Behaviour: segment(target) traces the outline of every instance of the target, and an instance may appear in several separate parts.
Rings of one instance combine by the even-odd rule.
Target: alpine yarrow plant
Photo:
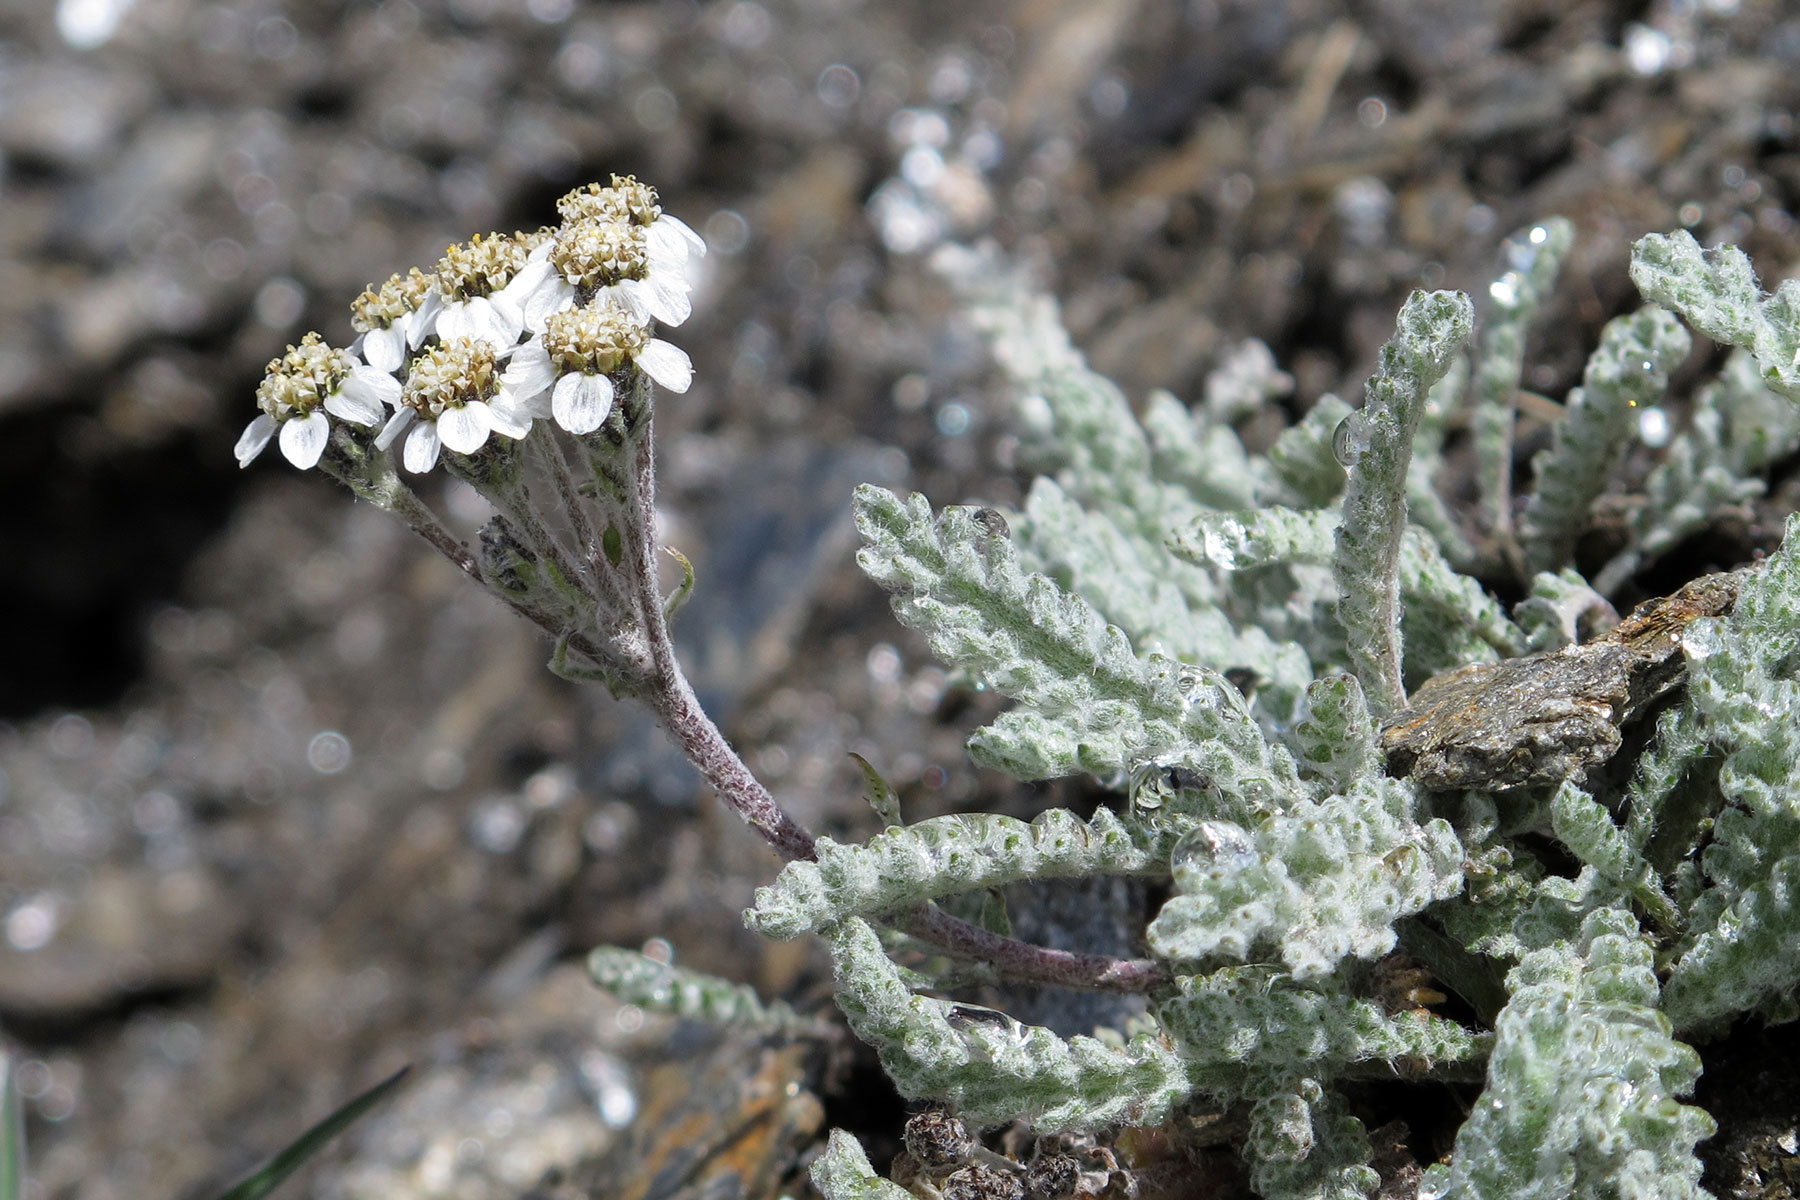
[[[554,641],[552,669],[647,704],[727,803],[787,861],[745,916],[774,939],[816,935],[831,960],[837,1008],[907,1098],[947,1108],[978,1133],[1008,1127],[1087,1140],[1094,1179],[1045,1141],[1026,1164],[972,1140],[968,1165],[898,1162],[885,1180],[851,1136],[834,1130],[811,1175],[826,1200],[1132,1188],[1171,1167],[1136,1157],[1223,1119],[1259,1193],[1275,1199],[1367,1196],[1383,1181],[1344,1087],[1369,1079],[1482,1083],[1446,1161],[1430,1166],[1420,1195],[1474,1198],[1699,1195],[1696,1145],[1714,1126],[1690,1103],[1702,1040],[1743,1014],[1792,1017],[1800,984],[1800,561],[1800,517],[1769,561],[1742,572],[1706,611],[1647,608],[1605,639],[1639,573],[1725,509],[1759,497],[1768,468],[1800,443],[1800,284],[1764,296],[1742,252],[1654,234],[1637,245],[1631,274],[1651,306],[1611,322],[1514,506],[1514,419],[1531,323],[1550,298],[1574,228],[1554,218],[1507,239],[1504,272],[1477,306],[1459,292],[1417,293],[1405,303],[1359,406],[1324,395],[1260,453],[1238,438],[1237,424],[1293,388],[1259,342],[1228,354],[1194,406],[1157,391],[1141,407],[1085,364],[1045,298],[989,251],[946,249],[936,263],[1008,377],[1029,487],[1018,512],[932,503],[865,485],[852,498],[863,570],[946,665],[1013,704],[968,738],[972,759],[1024,782],[1079,775],[1118,800],[1086,810],[953,814],[907,823],[885,781],[863,764],[884,829],[860,842],[813,837],[780,807],[698,706],[667,627],[695,577],[665,592],[653,522],[655,387],[682,393],[693,375],[685,353],[655,334],[688,316],[686,265],[704,247],[640,182],[620,177],[565,196],[556,228],[476,239],[359,297],[346,349],[310,335],[273,362],[237,451],[246,465],[269,444],[393,513]],[[748,989],[632,952],[601,948],[588,961],[595,981],[630,1003],[771,1038],[832,1037],[832,1027]],[[1148,885],[1138,959],[1014,938],[1011,919],[1050,882],[1114,877]],[[1022,983],[1143,995],[1116,1027],[1052,1029],[970,1001],[958,988]],[[1689,328],[1735,349],[1671,438],[1634,446],[1691,350]],[[1609,561],[1590,580],[1574,561],[1596,501],[1652,452],[1660,452]],[[496,509],[473,551],[448,533],[407,480],[440,467],[477,488]],[[1479,496],[1453,502],[1433,482],[1461,425],[1472,439]],[[1654,724],[1635,760],[1613,762],[1627,718]],[[1439,766],[1415,776],[1402,749],[1429,733]],[[1414,698],[1473,688],[1453,712]],[[1509,612],[1481,577],[1525,596]]]

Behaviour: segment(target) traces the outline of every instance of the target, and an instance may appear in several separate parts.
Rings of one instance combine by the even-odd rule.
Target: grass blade
[[[0,1045],[0,1200],[23,1200],[26,1175],[26,1151],[23,1102],[16,1080],[16,1053]]]
[[[410,1070],[410,1065],[402,1068],[347,1103],[314,1125],[255,1172],[219,1196],[217,1200],[260,1200],[289,1177],[328,1141],[357,1120],[395,1089]],[[0,1193],[0,1200],[8,1200],[4,1193]]]

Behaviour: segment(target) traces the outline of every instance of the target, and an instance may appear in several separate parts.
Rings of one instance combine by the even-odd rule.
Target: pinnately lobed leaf
[[[1568,564],[1594,501],[1601,495],[1637,429],[1638,412],[1660,401],[1668,386],[1670,373],[1686,359],[1692,338],[1672,314],[1653,305],[1607,323],[1599,347],[1587,362],[1581,386],[1570,393],[1563,419],[1555,427],[1553,445],[1533,459],[1537,485],[1521,525],[1521,543],[1530,569],[1551,572]]]
[[[1378,371],[1368,384],[1364,410],[1350,417],[1352,441],[1361,445],[1346,490],[1333,564],[1340,593],[1340,619],[1346,628],[1352,665],[1378,712],[1397,711],[1406,702],[1402,672],[1398,567],[1407,518],[1405,491],[1413,437],[1431,387],[1442,378],[1473,330],[1473,311],[1467,295],[1445,292],[1415,293],[1400,310],[1395,334],[1382,348]]]
[[[904,1188],[881,1177],[874,1169],[856,1138],[844,1130],[835,1128],[830,1131],[826,1149],[813,1163],[810,1169],[811,1182],[825,1200],[914,1200],[913,1195]]]
[[[1643,296],[1678,313],[1692,326],[1717,342],[1749,350],[1759,363],[1766,386],[1800,401],[1800,281],[1786,279],[1772,297],[1763,294],[1747,254],[1734,244],[1703,250],[1689,232],[1680,229],[1670,234],[1648,234],[1634,245],[1629,274]]]
[[[1439,818],[1419,825],[1413,817],[1415,798],[1409,783],[1378,776],[1358,780],[1346,793],[1296,804],[1288,812],[1264,819],[1253,832],[1221,823],[1204,826],[1175,851],[1175,893],[1147,928],[1147,941],[1154,954],[1179,962],[1219,956],[1244,960],[1260,945],[1272,945],[1297,979],[1315,979],[1331,973],[1346,955],[1372,960],[1395,947],[1394,921],[1461,890],[1463,851],[1450,825]]]
[[[1023,1120],[1042,1133],[1095,1130],[1120,1124],[1153,1124],[1164,1119],[1192,1090],[1185,1065],[1170,1046],[1149,1034],[1138,1034],[1120,1048],[1082,1035],[1065,1040],[1043,1027],[1023,1024],[1002,1013],[913,994],[868,923],[852,916],[839,923],[830,934],[838,1002],[856,1036],[873,1047],[903,1096],[952,1104],[972,1126]]]
[[[1499,1018],[1486,1089],[1458,1135],[1451,1164],[1431,1167],[1419,1194],[1449,1200],[1535,1200],[1703,1197],[1694,1145],[1715,1129],[1705,1112],[1678,1102],[1699,1077],[1699,1056],[1672,1036],[1669,1019],[1660,1011],[1650,946],[1627,911],[1607,907],[1588,915],[1577,943],[1562,942],[1527,955],[1509,978],[1511,997]]]
[[[788,863],[774,884],[760,889],[744,920],[751,929],[781,941],[821,929],[846,916],[874,917],[923,901],[1025,880],[1110,875],[1166,875],[1173,836],[1133,820],[1123,820],[1102,806],[1088,822],[1063,809],[1049,809],[1028,823],[1000,814],[957,814],[887,829],[860,845],[842,845],[825,836],[817,840],[817,860]]]
[[[831,1029],[828,1023],[801,1017],[782,1001],[764,1003],[750,986],[675,966],[638,952],[614,947],[601,947],[589,952],[587,970],[594,983],[624,1003],[674,1016],[730,1026],[756,1035],[830,1036]]]
[[[1701,865],[1708,885],[1690,914],[1691,940],[1674,966],[1667,985],[1666,1007],[1679,1028],[1708,1027],[1746,1009],[1790,994],[1800,981],[1800,677],[1800,620],[1800,515],[1789,516],[1783,545],[1762,569],[1744,577],[1731,615],[1691,625],[1684,637],[1690,675],[1689,700],[1699,719],[1699,731],[1715,754],[1723,754],[1717,784],[1728,804],[1718,815]]]

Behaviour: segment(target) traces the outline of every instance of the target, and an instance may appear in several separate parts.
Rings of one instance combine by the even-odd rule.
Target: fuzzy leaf
[[[1648,234],[1633,245],[1630,278],[1646,298],[1673,310],[1696,329],[1718,342],[1745,349],[1755,356],[1766,385],[1792,399],[1800,399],[1800,320],[1795,319],[1800,306],[1800,281],[1785,280],[1774,295],[1765,297],[1745,251],[1731,244],[1704,251],[1689,232],[1680,229],[1671,234]]]
[[[1555,217],[1508,236],[1502,248],[1508,270],[1488,288],[1492,308],[1485,324],[1478,364],[1474,373],[1475,408],[1471,419],[1483,513],[1485,527],[1502,539],[1510,534],[1514,415],[1523,362],[1525,332],[1549,294],[1573,240],[1573,225],[1564,218]]]
[[[772,1033],[818,1037],[829,1036],[832,1028],[824,1022],[802,1018],[783,1002],[764,1003],[750,986],[668,964],[635,951],[603,946],[590,952],[586,965],[593,983],[619,1000],[654,1012],[730,1026],[758,1034]]]
[[[1500,652],[1516,654],[1525,647],[1525,634],[1509,619],[1503,607],[1473,578],[1456,572],[1427,537],[1415,528],[1404,531],[1396,566],[1406,637],[1430,647],[1432,652],[1416,654],[1407,661],[1409,673],[1425,678],[1439,671],[1473,662],[1494,661]],[[1328,565],[1333,561],[1335,536],[1341,524],[1337,514],[1329,511],[1303,512],[1274,507],[1257,511],[1202,515],[1171,541],[1170,548],[1180,557],[1230,570],[1247,570],[1275,565]]]
[[[949,815],[883,831],[861,845],[842,845],[825,836],[818,839],[816,860],[787,863],[774,885],[757,889],[754,906],[744,914],[749,928],[780,941],[818,930],[847,915],[872,917],[919,902],[1024,880],[1107,875],[1166,875],[1173,836],[1149,831],[1136,821],[1125,822],[1103,807],[1086,823],[1065,809],[1049,809],[1029,823],[1008,816],[982,813]]]
[[[1800,406],[1770,391],[1764,384],[1752,354],[1734,349],[1716,379],[1699,390],[1688,426],[1671,441],[1666,456],[1644,483],[1644,502],[1631,517],[1631,543],[1595,576],[1595,588],[1612,595],[1635,573],[1708,524],[1721,511],[1749,503],[1765,491],[1764,482],[1755,476],[1800,446]]]
[[[873,1047],[903,1096],[952,1104],[972,1126],[1023,1120],[1042,1133],[1094,1130],[1117,1124],[1153,1124],[1163,1120],[1190,1092],[1185,1067],[1172,1049],[1151,1034],[1138,1034],[1119,1048],[1082,1035],[1065,1040],[1043,1027],[1026,1025],[1000,1012],[912,994],[867,922],[848,917],[831,934],[838,1002],[856,1036]]]
[[[825,1200],[914,1200],[913,1195],[904,1188],[881,1177],[875,1171],[855,1136],[841,1129],[830,1130],[826,1151],[814,1161],[810,1169],[811,1183]]]
[[[1265,819],[1252,831],[1224,822],[1207,822],[1185,836],[1171,857],[1176,889],[1146,931],[1152,953],[1178,962],[1220,955],[1244,960],[1259,942],[1273,943],[1297,979],[1313,979],[1330,973],[1345,956],[1374,959],[1395,947],[1394,921],[1461,890],[1462,849],[1448,822],[1433,820],[1421,826],[1413,819],[1414,793],[1408,783],[1377,776],[1359,780],[1348,793],[1296,804],[1289,812]]]
[[[857,560],[870,577],[893,593],[894,610],[902,622],[925,633],[938,656],[1037,713],[1006,721],[990,736],[976,735],[970,749],[986,760],[1031,779],[1085,769],[1101,774],[1128,771],[1146,759],[1203,755],[1228,793],[1249,785],[1286,790],[1298,783],[1291,758],[1268,745],[1233,687],[1214,671],[1136,655],[1126,634],[1047,577],[1023,572],[1009,538],[988,535],[965,509],[948,509],[936,523],[923,497],[905,500],[867,484],[856,492],[856,517],[866,543]]]
[[[1575,944],[1564,942],[1530,953],[1508,977],[1512,996],[1499,1018],[1486,1089],[1458,1134],[1451,1163],[1430,1168],[1420,1194],[1471,1200],[1534,1200],[1705,1197],[1698,1185],[1701,1165],[1692,1148],[1715,1129],[1708,1115],[1675,1099],[1691,1090],[1700,1072],[1699,1055],[1672,1037],[1669,1019],[1660,1012],[1651,949],[1628,912],[1603,908],[1589,915]]]
[[[1217,508],[1249,507],[1253,502],[1255,477],[1241,441],[1229,427],[1212,422],[1188,409],[1169,391],[1158,389],[1149,395],[1141,421],[1152,448],[1152,471],[1158,479],[1181,486],[1201,505]]]
[[[1346,491],[1333,565],[1340,592],[1340,618],[1349,635],[1348,646],[1354,670],[1379,712],[1397,711],[1405,703],[1399,623],[1399,561],[1407,520],[1405,489],[1414,432],[1430,388],[1442,377],[1470,334],[1473,316],[1469,299],[1460,293],[1414,293],[1400,311],[1395,335],[1382,348],[1378,370],[1368,383],[1364,410],[1352,417],[1351,441],[1360,445]]]
[[[1474,1033],[1453,1021],[1424,1013],[1389,1014],[1376,1002],[1347,994],[1335,979],[1303,983],[1269,966],[1225,967],[1203,976],[1180,976],[1175,995],[1158,1003],[1155,1013],[1189,1063],[1196,1086],[1226,1104],[1247,1096],[1257,1080],[1282,1079],[1298,1074],[1337,1073],[1354,1064],[1407,1060],[1421,1071],[1438,1064],[1479,1061],[1489,1047],[1491,1036]]]
[[[1603,492],[1636,431],[1638,409],[1657,403],[1667,390],[1669,374],[1687,358],[1692,339],[1670,312],[1649,307],[1607,323],[1599,346],[1587,361],[1581,386],[1570,393],[1563,418],[1555,427],[1553,445],[1533,459],[1538,488],[1528,504],[1521,528],[1521,542],[1529,566],[1536,571],[1558,570],[1569,562],[1592,505]]]
[[[1665,1007],[1680,1028],[1709,1025],[1790,992],[1800,981],[1800,677],[1800,621],[1800,515],[1789,516],[1782,548],[1759,570],[1745,576],[1730,616],[1693,623],[1683,637],[1689,672],[1689,700],[1714,751],[1724,753],[1717,784],[1726,806],[1718,813],[1701,865],[1710,884],[1690,913],[1691,941],[1669,975]]]
[[[1304,1078],[1259,1098],[1250,1110],[1245,1155],[1250,1165],[1251,1183],[1262,1200],[1364,1200],[1380,1185],[1379,1175],[1367,1165],[1372,1151],[1362,1123],[1347,1112],[1344,1102],[1314,1079]]]
[[[1614,822],[1606,808],[1566,779],[1551,800],[1554,833],[1577,858],[1594,868],[1601,877],[1630,893],[1664,929],[1674,926],[1677,916],[1653,869]]]

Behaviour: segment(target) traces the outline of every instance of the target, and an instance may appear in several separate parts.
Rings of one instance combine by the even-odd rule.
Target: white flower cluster
[[[480,237],[449,248],[430,273],[414,268],[364,292],[351,306],[358,336],[348,350],[331,348],[314,332],[271,363],[256,396],[260,411],[234,447],[240,466],[247,466],[274,439],[292,465],[304,469],[317,465],[330,437],[330,418],[379,431],[373,444],[383,451],[401,441],[401,465],[415,474],[433,469],[444,447],[463,455],[478,452],[493,434],[523,439],[541,417],[578,436],[596,431],[610,414],[619,373],[637,369],[671,392],[685,392],[691,381],[691,363],[683,350],[652,335],[651,322],[677,326],[690,314],[686,269],[689,254],[705,254],[705,244],[684,222],[662,212],[654,190],[630,177],[614,176],[609,187],[591,183],[558,201],[561,225],[532,232]]]

